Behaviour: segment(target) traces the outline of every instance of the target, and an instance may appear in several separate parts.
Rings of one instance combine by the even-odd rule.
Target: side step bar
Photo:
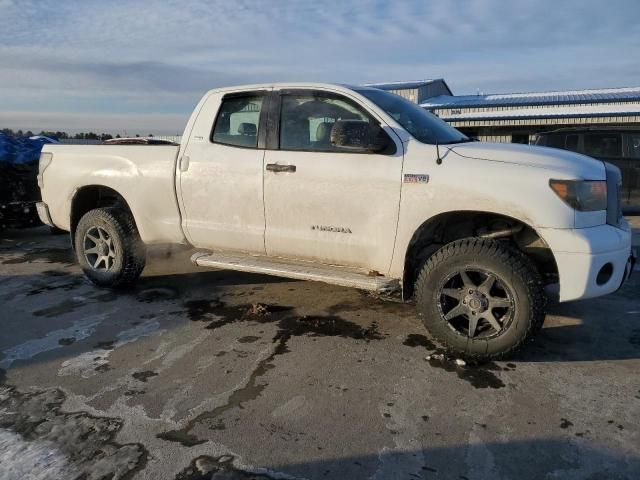
[[[237,254],[197,252],[191,256],[191,261],[198,266],[272,275],[282,277],[303,280],[318,281],[347,287],[351,287],[381,293],[392,293],[400,288],[398,280],[380,276],[372,276],[357,270],[341,267],[298,261],[292,261],[269,257]]]

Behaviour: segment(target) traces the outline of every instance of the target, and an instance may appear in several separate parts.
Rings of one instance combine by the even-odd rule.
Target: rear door
[[[183,215],[183,227],[188,238],[195,247],[242,251],[264,254],[264,235],[265,225],[263,193],[264,122],[267,91],[249,91],[229,94],[215,93],[207,100],[199,114],[180,163],[180,193]]]
[[[354,99],[341,94],[318,90],[294,90],[280,91],[275,112],[275,123],[270,118],[270,144],[265,154],[265,169],[264,176],[266,223],[265,243],[268,255],[313,260],[325,263],[361,267],[386,273],[390,265],[395,239],[399,208],[403,154],[402,144],[392,130],[382,125],[385,132],[391,139],[393,150],[385,153],[355,153],[332,146],[330,139],[333,124],[339,120],[378,122],[369,112]]]

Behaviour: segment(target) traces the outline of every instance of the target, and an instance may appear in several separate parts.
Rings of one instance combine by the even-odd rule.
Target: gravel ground
[[[113,292],[89,285],[74,262],[65,236],[52,236],[43,228],[0,234],[0,479],[82,478],[195,479],[307,478],[312,479],[631,479],[640,477],[640,272],[616,294],[594,300],[551,306],[543,332],[522,352],[507,361],[471,366],[441,357],[412,312],[413,306],[383,301],[353,289],[235,272],[195,270],[188,262],[189,251],[154,248],[143,277],[133,290]],[[634,219],[636,245],[640,245],[640,221]]]

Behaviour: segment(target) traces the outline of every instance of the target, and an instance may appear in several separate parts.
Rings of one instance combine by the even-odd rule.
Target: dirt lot
[[[450,360],[440,360],[409,305],[385,302],[352,289],[224,271],[199,271],[188,266],[188,252],[154,249],[147,270],[135,290],[116,292],[95,288],[86,281],[73,261],[66,236],[52,236],[44,229],[2,233],[0,262],[0,479],[144,478],[148,479],[269,478],[347,479],[608,479],[639,478],[640,472],[640,271],[617,293],[602,299],[552,306],[542,334],[515,359],[478,366],[461,366]]]

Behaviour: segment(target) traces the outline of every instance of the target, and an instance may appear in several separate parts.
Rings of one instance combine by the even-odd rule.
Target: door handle
[[[183,155],[180,160],[180,162],[179,167],[181,172],[185,172],[188,170],[189,166],[190,159],[189,156]]]
[[[268,165],[267,163],[266,168],[267,171],[271,171],[276,173],[281,172],[292,172],[290,173],[296,172],[296,166],[294,165],[269,164]]]

